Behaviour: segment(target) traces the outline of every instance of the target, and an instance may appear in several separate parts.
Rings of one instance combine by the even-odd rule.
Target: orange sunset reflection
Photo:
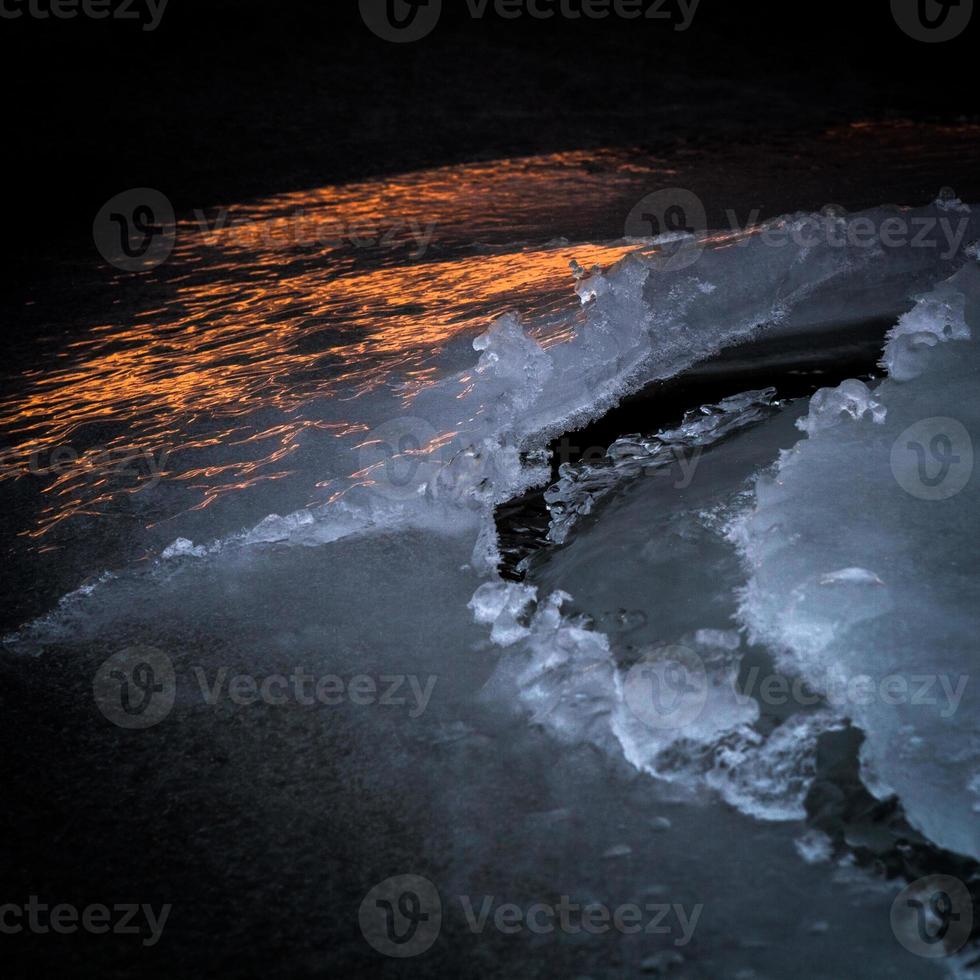
[[[98,324],[63,350],[53,369],[25,371],[19,391],[0,400],[0,427],[8,436],[0,480],[37,472],[46,477],[46,505],[30,535],[40,537],[71,516],[104,514],[118,493],[139,494],[158,482],[191,491],[181,508],[203,509],[223,495],[289,476],[304,433],[317,432],[343,438],[365,431],[352,400],[387,386],[407,407],[416,393],[438,378],[437,356],[454,336],[482,332],[489,318],[509,308],[536,319],[544,342],[561,342],[560,322],[579,307],[568,265],[610,265],[631,249],[628,245],[572,244],[556,235],[593,222],[595,212],[648,186],[654,171],[611,152],[565,154],[444,168],[383,180],[291,193],[186,218],[179,223],[176,250],[164,266],[142,277],[118,276],[120,291],[136,296],[123,320]],[[325,400],[342,400],[351,409],[338,420],[322,412]],[[67,447],[63,466],[49,463],[56,447]]]

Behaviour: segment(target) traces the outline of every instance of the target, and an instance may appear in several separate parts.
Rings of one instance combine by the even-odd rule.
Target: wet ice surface
[[[300,549],[271,547],[246,558],[186,564],[165,579],[117,581],[73,623],[72,641],[50,644],[24,694],[32,712],[53,710],[72,726],[71,767],[78,779],[107,779],[112,791],[75,812],[71,800],[48,799],[39,819],[71,849],[96,861],[98,870],[73,887],[81,894],[122,893],[174,904],[164,953],[191,970],[206,963],[238,972],[245,949],[252,967],[283,976],[314,976],[334,967],[394,976],[583,976],[782,977],[801,970],[800,955],[807,954],[806,976],[836,980],[860,961],[863,976],[939,976],[895,944],[887,920],[895,888],[856,870],[803,862],[797,851],[800,822],[762,823],[699,792],[659,784],[596,747],[559,741],[490,689],[496,657],[465,605],[480,579],[457,569],[468,560],[469,541],[405,532]],[[226,695],[210,707],[195,670],[214,686],[221,668],[259,677],[292,672],[298,664],[313,676],[406,675],[436,679],[431,699],[417,719],[407,706],[238,706]],[[369,888],[392,874],[422,874],[438,885],[444,908],[443,936],[430,952],[403,964],[374,955],[357,930],[357,907]],[[134,643],[167,651],[175,663],[178,700],[167,719],[141,733],[119,732],[91,704],[91,679],[106,653]],[[577,904],[639,905],[648,925],[666,904],[699,918],[687,944],[676,910],[656,924],[663,934],[515,934],[470,930],[465,905],[558,903],[563,894]],[[112,948],[118,960],[105,975],[125,975],[132,950]],[[64,866],[50,876],[56,886],[68,876]],[[673,972],[658,974],[656,964],[675,962]],[[140,848],[132,849],[132,827],[139,827]]]
[[[918,384],[934,369],[966,407],[975,400],[973,363],[925,337],[938,314],[935,303],[909,312],[887,355],[887,369],[908,378],[906,395],[852,381],[807,403],[764,390],[737,391],[671,426],[621,437],[601,467],[568,471],[546,497],[554,508],[550,545],[529,561],[524,584],[500,579],[494,507],[549,480],[548,439],[600,415],[627,393],[679,374],[741,340],[832,332],[836,325],[899,315],[971,257],[907,248],[773,245],[753,234],[676,242],[550,246],[494,263],[463,310],[453,308],[453,289],[484,261],[431,270],[449,307],[424,345],[410,335],[428,314],[399,307],[385,331],[333,350],[350,367],[316,383],[317,357],[284,364],[281,350],[250,353],[215,413],[243,438],[266,437],[298,460],[288,474],[276,470],[284,455],[193,466],[190,488],[207,495],[232,479],[203,511],[186,512],[180,473],[153,498],[166,516],[147,562],[118,569],[7,639],[14,653],[39,655],[24,696],[6,706],[28,718],[38,703],[71,735],[73,764],[114,787],[72,816],[72,801],[57,792],[44,820],[97,863],[104,885],[175,903],[168,956],[240,970],[243,957],[281,975],[314,975],[328,966],[401,975],[398,961],[378,958],[357,928],[358,906],[369,889],[392,874],[424,874],[443,897],[444,933],[428,953],[405,964],[413,975],[766,977],[939,976],[949,967],[906,952],[888,922],[900,886],[832,845],[804,821],[820,763],[820,739],[852,724],[865,731],[865,781],[874,793],[898,792],[914,825],[947,849],[976,855],[967,794],[975,789],[975,712],[965,698],[953,722],[931,713],[906,719],[910,747],[935,763],[930,769],[880,751],[895,740],[895,711],[842,711],[830,700],[774,705],[748,686],[752,667],[828,687],[813,668],[886,650],[889,671],[916,668],[920,651],[909,625],[944,629],[943,670],[969,672],[970,584],[938,545],[904,566],[900,558],[938,525],[903,496],[898,513],[877,506],[893,426],[935,406],[936,388]],[[432,696],[403,705],[209,702],[200,680],[290,673],[298,667],[314,676],[407,677]],[[564,894],[578,904],[666,906],[665,932],[535,933],[468,928],[467,903],[558,903]],[[138,736],[111,728],[92,700],[92,679],[105,659],[131,648],[158,650],[174,667],[173,711]],[[449,324],[474,324],[498,304],[525,267],[536,270],[524,316],[508,315],[458,338]],[[975,496],[965,489],[938,527],[962,544],[975,526]],[[191,377],[172,418],[182,437],[200,436],[191,408],[207,381]],[[782,463],[801,486],[754,481],[804,436],[796,424],[809,412],[808,439]],[[573,280],[557,271],[575,255],[614,265]],[[309,327],[290,296],[278,294],[289,315],[286,349]],[[803,581],[835,605],[785,599]],[[911,213],[885,208],[863,217],[875,227]],[[53,874],[80,888],[85,860]],[[236,343],[265,331],[247,319],[231,332]],[[324,452],[302,441],[336,424]],[[675,248],[699,248],[695,262],[677,269]],[[650,712],[650,676],[670,697]],[[908,588],[886,610],[896,569]],[[931,219],[950,213],[947,202],[910,214]],[[980,233],[973,212],[959,210],[971,241]],[[138,856],[125,843],[136,827],[147,844]],[[285,386],[267,363],[298,371]],[[97,387],[104,351],[85,383]],[[301,500],[314,475],[322,493]],[[888,570],[866,559],[881,547]],[[887,618],[902,603],[908,619]]]
[[[980,856],[980,727],[973,676],[977,655],[978,598],[974,564],[977,547],[977,486],[973,455],[979,358],[977,352],[980,295],[976,266],[971,262],[952,280],[925,296],[892,332],[883,361],[891,376],[872,393],[855,381],[815,397],[804,425],[809,437],[781,460],[776,478],[759,482],[755,509],[733,533],[743,546],[750,575],[741,614],[753,633],[780,651],[785,661],[822,689],[845,691],[855,678],[864,678],[864,687],[844,707],[868,734],[864,757],[868,785],[882,795],[899,794],[914,824],[936,842],[961,853]]]

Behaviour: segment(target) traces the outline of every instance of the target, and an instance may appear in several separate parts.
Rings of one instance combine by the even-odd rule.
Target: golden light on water
[[[151,274],[117,276],[119,320],[98,324],[62,349],[53,369],[24,371],[18,391],[0,400],[0,428],[8,435],[0,481],[33,472],[45,476],[47,504],[29,535],[40,537],[71,516],[104,514],[119,493],[136,494],[161,483],[192,491],[161,516],[206,507],[223,495],[287,477],[304,438],[316,433],[345,438],[367,431],[352,400],[387,386],[406,408],[418,392],[438,379],[437,356],[455,336],[481,333],[493,316],[511,308],[542,322],[542,340],[561,341],[563,325],[578,307],[569,264],[609,266],[631,249],[626,245],[568,244],[568,231],[595,225],[596,215],[645,191],[656,170],[631,163],[627,154],[602,152],[561,154],[432,170],[396,178],[292,193],[187,218],[178,224],[175,253]],[[567,235],[541,245],[543,228]],[[57,466],[50,463],[56,448],[66,447]]]
[[[737,181],[758,176],[767,193],[786,177],[766,171],[752,148],[732,146],[723,160],[681,150],[671,164],[629,149],[577,151],[445,167],[383,179],[303,190],[185,215],[178,225],[174,252],[162,266],[141,275],[117,273],[108,297],[101,286],[84,298],[89,307],[112,313],[93,323],[66,304],[65,319],[77,337],[45,358],[45,367],[23,371],[0,399],[0,482],[35,474],[46,498],[26,534],[40,538],[75,515],[120,515],[148,526],[268,483],[294,479],[302,484],[296,506],[330,499],[336,492],[330,445],[353,447],[370,427],[358,398],[386,391],[396,412],[410,410],[413,399],[447,370],[462,371],[475,360],[464,344],[506,309],[519,311],[544,346],[566,341],[581,314],[568,264],[609,266],[633,248],[620,241],[625,217],[646,194],[670,186],[695,187],[705,200],[733,200],[729,168]],[[827,180],[806,161],[827,157],[843,168],[876,152],[900,186],[919,187],[919,170],[935,157],[946,171],[969,167],[980,127],[865,121],[835,128],[792,146],[794,195],[826,194]],[[710,238],[713,248],[733,244],[733,235]],[[750,213],[754,191],[739,193]],[[447,347],[463,343],[457,355],[447,357]],[[461,400],[470,380],[460,378]]]

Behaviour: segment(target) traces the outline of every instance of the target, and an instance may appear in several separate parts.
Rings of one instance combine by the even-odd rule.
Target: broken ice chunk
[[[848,379],[835,388],[821,388],[811,397],[809,414],[797,422],[798,427],[809,434],[838,425],[846,417],[857,420],[870,413],[873,422],[880,424],[885,420],[886,408],[878,402],[866,384],[856,379]]]

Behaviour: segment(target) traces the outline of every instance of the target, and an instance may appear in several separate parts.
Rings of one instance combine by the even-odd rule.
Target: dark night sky
[[[141,185],[165,188],[179,210],[283,190],[433,163],[610,143],[668,146],[681,139],[711,147],[768,133],[812,130],[830,121],[869,117],[954,118],[970,113],[976,23],[955,41],[933,46],[913,41],[897,28],[886,0],[772,3],[702,0],[690,30],[680,33],[659,22],[470,19],[463,0],[450,1],[434,34],[416,44],[396,45],[380,41],[364,28],[354,0],[171,0],[156,32],[128,22],[0,20],[5,99],[6,221],[18,254],[81,240],[98,205],[121,189]]]
[[[178,215],[260,196],[438,164],[610,145],[646,148],[666,160],[685,154],[685,178],[698,188],[710,212],[726,205],[767,208],[767,214],[840,202],[848,207],[892,202],[924,204],[945,182],[971,200],[980,200],[980,120],[975,104],[979,13],[961,38],[939,45],[923,44],[903,34],[892,17],[889,0],[701,0],[693,25],[685,33],[658,22],[471,20],[464,0],[452,0],[433,34],[416,44],[394,45],[371,35],[352,0],[170,0],[158,30],[144,33],[137,23],[0,19],[4,164],[7,169],[1,214],[9,258],[0,277],[0,323],[9,328],[3,373],[51,365],[46,349],[60,351],[61,336],[107,323],[126,292],[113,270],[98,264],[91,221],[103,202],[129,188],[157,188],[173,202]],[[415,751],[392,750],[372,732],[353,744],[345,728],[322,728],[316,715],[231,724],[217,712],[190,710],[180,735],[162,726],[146,741],[122,741],[90,703],[95,666],[105,656],[101,637],[78,657],[44,656],[26,666],[0,650],[0,903],[38,893],[81,903],[108,900],[182,901],[180,924],[157,960],[140,959],[149,977],[278,975],[301,960],[309,974],[357,976],[356,964],[370,963],[353,916],[328,920],[320,905],[345,909],[363,896],[364,868],[425,852],[425,837],[444,835],[460,853],[480,854],[465,821],[474,818],[462,800],[459,831],[455,814],[434,832],[424,784],[396,762]],[[82,570],[54,550],[42,561],[26,551],[4,553],[5,613],[11,627],[80,584]],[[38,976],[50,956],[60,975],[131,976],[130,947],[90,942],[20,946]],[[383,632],[387,585],[417,571],[417,559],[399,565],[398,551],[372,541],[347,588],[366,594],[377,589],[380,612],[364,636]],[[912,125],[891,142],[886,126],[830,149],[818,137],[830,127],[862,120],[957,123],[935,144]],[[330,598],[337,568],[310,549],[296,549],[300,562],[281,581],[303,581],[302,593]],[[250,591],[186,637],[217,656],[237,656],[221,619],[234,617]],[[14,538],[38,491],[23,481],[14,483],[0,516],[0,538]],[[293,612],[286,589],[257,575],[256,595],[266,595],[271,618],[284,632]],[[129,525],[100,523],[90,537],[106,549],[129,547]],[[520,976],[521,946],[486,946],[488,963],[502,948],[512,958],[493,965]],[[641,428],[624,414],[609,417],[601,443]],[[445,959],[454,968],[444,975],[476,976],[469,946]],[[542,769],[535,755],[520,761],[536,791]],[[148,285],[146,307],[173,286],[164,279]],[[345,596],[323,606],[348,626]],[[478,657],[456,658],[451,671],[482,670]],[[388,797],[422,800],[407,818]],[[430,642],[435,664],[451,643]],[[831,773],[858,786],[856,761],[852,773]]]

